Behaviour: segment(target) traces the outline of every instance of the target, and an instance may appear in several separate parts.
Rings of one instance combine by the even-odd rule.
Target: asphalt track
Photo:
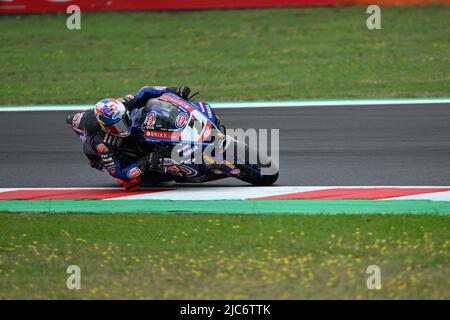
[[[216,110],[228,128],[280,128],[280,178],[277,184],[288,186],[376,186],[384,185],[446,186],[450,183],[450,104],[424,105],[347,106],[231,109]],[[90,168],[82,152],[78,139],[63,122],[67,112],[0,112],[0,187],[101,187],[116,186],[110,177]],[[226,180],[199,185],[199,187],[210,185],[240,185],[245,184],[235,179]]]

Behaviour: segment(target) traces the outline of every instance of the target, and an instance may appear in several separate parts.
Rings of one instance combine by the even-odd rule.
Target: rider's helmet
[[[98,123],[103,131],[112,135],[120,137],[125,137],[131,134],[131,121],[129,113],[126,107],[119,101],[111,98],[107,98],[100,101],[95,105],[95,115]]]

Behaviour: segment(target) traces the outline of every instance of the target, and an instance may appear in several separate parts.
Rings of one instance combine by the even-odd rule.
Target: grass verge
[[[67,30],[66,25],[67,14],[16,16],[1,16],[0,21],[0,41],[5,44],[0,49],[0,105],[29,104],[94,103],[104,97],[124,95],[137,90],[145,84],[187,84],[200,91],[203,99],[211,101],[227,100],[298,99],[331,98],[412,97],[450,96],[450,38],[450,5],[402,8],[382,7],[382,30],[367,30],[365,7],[301,8],[254,10],[231,10],[170,12],[82,13],[81,30]]]
[[[371,215],[308,216],[172,215],[90,215],[0,214],[0,299],[43,299],[51,298],[72,299],[134,298],[139,299],[283,299],[348,299],[371,298],[406,299],[449,299],[449,216]],[[382,290],[368,290],[366,286],[366,268],[373,263],[381,268]],[[77,264],[81,269],[81,291],[66,289],[66,267]]]

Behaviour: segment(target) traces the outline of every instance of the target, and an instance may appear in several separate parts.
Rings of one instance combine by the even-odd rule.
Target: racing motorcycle
[[[226,134],[226,129],[220,122],[219,118],[208,103],[184,99],[172,93],[166,93],[159,97],[149,100],[145,107],[133,110],[130,115],[132,120],[131,137],[130,142],[121,147],[120,153],[127,158],[136,161],[151,154],[157,156],[152,157],[151,163],[142,176],[144,184],[150,184],[169,181],[174,181],[180,183],[198,183],[233,177],[254,185],[272,185],[278,178],[278,168],[267,156],[260,154],[256,148],[252,148],[246,143]]]

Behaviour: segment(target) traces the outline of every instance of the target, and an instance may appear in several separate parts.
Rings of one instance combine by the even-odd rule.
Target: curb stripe
[[[304,191],[321,189],[325,189],[328,187],[254,187],[251,186],[247,187],[216,187],[200,188],[196,187],[175,189],[165,192],[157,194],[149,194],[135,195],[116,198],[112,200],[178,200],[245,200],[249,198],[253,198],[264,197],[283,194],[297,192],[300,190]]]
[[[359,99],[337,100],[303,100],[281,101],[256,101],[224,102],[213,102],[209,103],[214,109],[228,109],[251,108],[266,108],[289,107],[312,107],[335,106],[374,106],[395,105],[428,104],[450,104],[450,97],[434,98],[404,98],[382,99]],[[77,111],[92,108],[94,104],[90,105],[75,105],[39,105],[17,106],[0,106],[0,112],[42,111]]]
[[[86,199],[120,200],[124,201],[143,200],[147,201],[154,200],[168,200],[172,201],[195,200],[201,201],[214,200],[263,200],[306,199],[316,200],[325,199],[368,199],[421,200],[450,201],[450,186],[434,187],[409,186],[397,187],[393,186],[381,187],[341,187],[331,186],[309,187],[285,187],[281,186],[265,187],[188,187],[156,188],[145,189],[135,192],[127,191],[121,188],[4,188],[0,188],[0,200],[12,200],[21,199],[25,200]]]
[[[258,198],[257,199],[273,200],[280,199],[357,199],[373,199],[371,200],[383,199],[406,196],[438,192],[449,191],[449,188],[376,188],[334,188],[330,189],[309,191],[294,193]]]
[[[138,192],[127,191],[123,189],[89,189],[85,190],[81,189],[45,190],[41,190],[13,190],[2,192],[0,194],[0,200],[13,200],[17,199],[32,200],[38,200],[75,199],[108,199],[123,196],[140,194],[145,193],[145,194],[161,192],[169,190],[170,189],[156,189],[144,191],[136,191]]]

